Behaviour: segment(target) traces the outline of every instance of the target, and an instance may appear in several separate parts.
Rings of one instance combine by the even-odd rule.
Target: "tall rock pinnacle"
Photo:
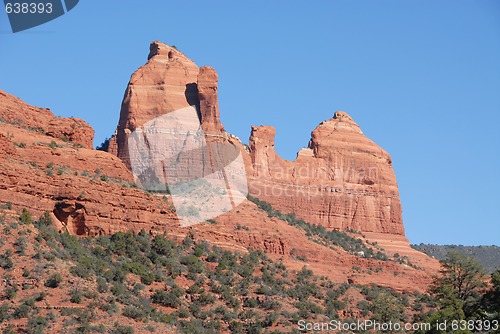
[[[197,81],[197,84],[199,95],[200,112],[201,120],[205,133],[220,133],[224,131],[224,129],[220,121],[220,118],[218,102],[218,76],[214,68],[203,66],[200,70]]]
[[[128,137],[136,128],[140,127],[150,120],[167,113],[193,105],[199,106],[198,90],[196,84],[199,70],[195,63],[176,49],[165,44],[156,41],[151,43],[147,62],[133,73],[126,89],[121,107],[120,118],[115,135],[110,141],[110,152],[115,154],[124,161],[126,165],[130,166],[128,147]]]

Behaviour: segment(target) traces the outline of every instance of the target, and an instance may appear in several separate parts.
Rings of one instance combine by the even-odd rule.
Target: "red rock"
[[[218,101],[218,76],[216,72],[212,67],[204,66],[200,68],[197,80],[197,85],[199,96],[200,111],[202,127],[206,134],[219,134],[225,132],[220,120]]]
[[[269,202],[283,212],[295,212],[297,216],[311,223],[320,224],[328,228],[397,234],[404,235],[398,189],[389,154],[365,136],[349,115],[343,112],[336,112],[335,117],[322,123],[313,131],[308,147],[300,150],[295,161],[291,162],[281,158],[274,150],[275,129],[271,127],[253,127],[247,152],[239,140],[226,134],[221,123],[217,98],[218,88],[218,75],[212,67],[197,68],[195,64],[177,50],[159,42],[152,42],[147,63],[132,74],[122,105],[116,140],[111,140],[109,151],[115,153],[130,167],[130,160],[127,141],[130,133],[147,122],[176,110],[192,105],[197,106],[203,128],[207,135],[207,142],[219,141],[229,143],[241,149],[247,170],[250,195]],[[197,169],[208,167],[194,157],[189,156],[190,165],[183,173],[205,174]],[[168,142],[161,147],[154,143],[150,150],[176,150],[175,143]]]
[[[390,254],[396,252],[402,256],[406,255],[423,270],[419,270],[392,262],[361,258],[337,248],[325,247],[310,240],[303,230],[296,228],[277,218],[269,218],[267,214],[248,201],[217,218],[217,224],[201,223],[188,229],[180,227],[170,198],[148,194],[142,190],[131,187],[132,175],[120,159],[109,153],[82,148],[12,124],[0,123],[0,204],[11,203],[12,210],[2,210],[11,219],[17,219],[17,214],[25,207],[36,219],[47,210],[51,212],[55,228],[80,236],[88,236],[113,233],[119,231],[139,231],[144,228],[150,234],[162,233],[179,241],[188,235],[197,240],[205,240],[224,249],[246,252],[250,249],[264,250],[274,260],[281,259],[288,269],[299,270],[306,265],[318,275],[324,275],[336,282],[344,282],[353,277],[358,285],[373,283],[403,291],[424,291],[431,279],[429,273],[435,272],[439,266],[438,262],[410,248],[405,236],[383,233],[365,233],[365,243],[376,241]],[[250,152],[245,154],[245,162],[252,169],[251,155],[262,160],[266,155],[258,155],[265,151],[272,157],[274,129],[267,127],[256,127]],[[352,270],[353,266],[364,268],[382,268],[378,274],[360,274]],[[227,141],[245,151],[243,146],[235,136],[227,135]],[[53,149],[46,144],[54,139],[59,146]],[[396,281],[392,273],[396,271],[405,271]],[[282,160],[276,154],[274,162],[293,163]],[[293,254],[306,258],[307,262],[297,260]],[[20,105],[21,110],[30,107]],[[237,226],[247,226],[243,230]],[[23,147],[15,144],[24,143]],[[52,176],[47,171],[52,169]]]
[[[397,234],[404,234],[399,194],[390,156],[381,148],[365,136],[351,117],[344,112],[336,112],[334,118],[321,123],[313,132],[308,148],[300,150],[296,160],[292,162],[281,159],[274,150],[275,129],[271,127],[252,127],[249,148],[252,163],[250,167],[249,188],[250,194],[270,203],[284,212],[295,212],[297,216],[311,223],[319,224],[332,229],[351,230]]]
[[[88,141],[87,131],[79,132],[78,122],[55,119],[50,111],[30,106],[10,95],[0,92],[0,117],[8,121],[0,124],[0,204],[11,203],[13,210],[5,210],[12,218],[25,207],[37,218],[46,210],[51,212],[56,228],[83,236],[131,230],[137,232],[143,228],[151,234],[162,233],[181,241],[187,234],[197,240],[205,240],[222,248],[242,252],[254,249],[266,251],[273,260],[281,259],[289,269],[300,270],[305,264],[318,275],[324,275],[336,282],[345,282],[350,279],[357,284],[378,284],[402,291],[425,290],[431,279],[429,273],[435,273],[439,266],[438,262],[410,248],[403,229],[398,190],[389,154],[363,135],[356,123],[345,113],[337,112],[333,118],[320,124],[312,133],[308,147],[300,150],[294,162],[283,160],[274,150],[275,129],[271,127],[253,127],[248,147],[244,146],[239,139],[225,132],[220,122],[217,98],[217,73],[211,68],[197,68],[195,64],[173,48],[154,41],[147,63],[132,75],[124,98],[116,137],[110,140],[109,153],[81,148],[54,138],[69,136],[80,142]],[[132,186],[133,175],[126,167],[128,135],[154,118],[191,105],[198,106],[203,129],[208,133],[207,142],[228,143],[242,152],[248,175],[251,194],[269,202],[282,212],[294,212],[307,221],[321,224],[330,229],[355,229],[365,232],[354,236],[371,246],[375,240],[390,255],[396,252],[402,256],[407,255],[421,270],[394,262],[362,258],[335,247],[326,247],[312,241],[304,231],[276,218],[269,218],[266,213],[247,201],[217,218],[217,224],[197,224],[188,229],[180,227],[170,197],[147,193]],[[187,155],[187,160],[192,161],[192,170],[186,170],[187,175],[200,168],[199,161]],[[265,191],[280,190],[281,195],[266,195]],[[361,273],[353,270],[354,265],[366,269]],[[59,145],[56,149],[47,145],[53,140]],[[295,258],[293,253],[307,259],[306,263]],[[370,268],[381,268],[380,272],[368,273]],[[394,280],[395,271],[405,273]],[[29,130],[42,124],[41,131]]]
[[[80,147],[74,143],[63,141],[51,136],[59,133],[73,135],[63,117],[53,122],[55,118],[48,109],[41,109],[28,105],[14,96],[0,92],[0,118],[8,122],[0,122],[0,203],[10,203],[15,211],[19,212],[24,208],[29,210],[36,218],[46,211],[52,212],[56,227],[72,234],[85,236],[139,229],[154,230],[169,223],[176,225],[176,218],[171,205],[161,198],[150,196],[143,191],[133,187],[133,176],[120,159],[108,153]],[[39,125],[40,129],[49,124],[54,127],[50,133],[43,130],[33,130],[34,125]],[[53,140],[58,147],[49,146]],[[94,131],[87,130],[91,135]],[[56,128],[58,123],[62,128]]]
[[[199,70],[195,63],[176,49],[156,41],[151,43],[150,50],[147,63],[133,73],[126,89],[121,108],[120,117],[116,132],[116,137],[110,140],[110,152],[116,150],[117,156],[123,160],[126,165],[130,167],[128,144],[129,135],[137,128],[149,121],[167,113],[193,105],[199,106],[198,90],[196,84]]]
[[[81,145],[86,148],[93,149],[93,142],[94,132],[93,128],[84,121],[76,118],[63,118],[55,117],[48,108],[38,108],[27,104],[15,96],[8,94],[0,90],[0,119],[4,122],[10,123],[44,133],[55,138],[64,138]]]

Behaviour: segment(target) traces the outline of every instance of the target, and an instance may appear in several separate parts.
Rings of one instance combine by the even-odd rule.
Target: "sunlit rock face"
[[[404,235],[401,207],[396,179],[389,154],[364,135],[360,128],[346,112],[335,112],[332,118],[319,124],[312,132],[310,143],[298,152],[296,160],[292,162],[280,158],[274,150],[275,128],[267,126],[252,127],[248,146],[244,146],[237,138],[226,133],[221,123],[218,102],[218,75],[212,67],[197,67],[194,62],[174,48],[158,42],[152,42],[148,61],[133,74],[125,93],[115,137],[111,139],[109,151],[121,158],[128,167],[132,169],[130,151],[136,158],[141,156],[135,147],[129,147],[131,134],[159,117],[181,110],[196,110],[197,116],[195,127],[203,132],[206,149],[197,150],[198,143],[192,139],[156,140],[148,150],[169,156],[183,149],[183,166],[175,172],[179,179],[191,179],[208,175],[215,172],[214,159],[222,164],[234,161],[234,148],[239,150],[246,170],[249,194],[270,203],[282,212],[292,212],[310,223],[319,224],[330,229],[353,230]],[[151,178],[165,181],[169,170],[157,167]],[[229,149],[210,150],[211,143],[225,143]],[[172,119],[166,127],[182,129],[186,126],[182,124],[182,117],[176,117],[179,125],[172,125]],[[229,180],[227,174],[222,179]]]
[[[300,150],[295,161],[291,162],[280,158],[274,150],[275,128],[267,126],[252,127],[249,145],[251,160],[251,170],[249,174],[249,193],[270,203],[284,212],[295,212],[297,216],[309,222],[333,229],[351,230],[397,234],[404,234],[399,194],[390,156],[381,148],[363,134],[359,127],[346,112],[336,112],[333,118],[320,124],[313,130],[308,147]]]

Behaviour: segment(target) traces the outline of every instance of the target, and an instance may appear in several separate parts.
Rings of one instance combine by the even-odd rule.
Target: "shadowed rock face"
[[[296,160],[292,162],[281,159],[274,150],[275,128],[267,126],[252,127],[248,150],[235,138],[226,133],[221,123],[217,98],[218,88],[218,77],[216,71],[209,67],[198,68],[192,61],[175,49],[159,42],[152,42],[148,61],[133,74],[126,90],[115,138],[111,140],[109,152],[114,153],[130,167],[130,160],[127,140],[135,129],[160,116],[190,106],[195,106],[208,143],[213,142],[227,142],[241,150],[246,167],[250,194],[268,202],[283,212],[295,212],[297,216],[309,222],[322,225],[330,229],[354,230],[404,235],[400,202],[396,180],[388,153],[364,136],[360,128],[346,112],[336,112],[332,119],[322,122],[312,132],[308,146],[298,152]],[[195,170],[200,168],[195,158],[187,170]],[[171,147],[179,146],[172,142]],[[222,157],[222,161],[230,159]]]

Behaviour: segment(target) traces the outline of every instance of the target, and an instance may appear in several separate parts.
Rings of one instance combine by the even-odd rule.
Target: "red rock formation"
[[[123,160],[126,165],[130,167],[128,147],[128,137],[136,128],[140,127],[150,120],[173,111],[194,105],[199,106],[198,90],[196,84],[199,70],[195,63],[176,49],[156,41],[151,43],[147,62],[133,73],[126,89],[120,112],[120,118],[115,135],[110,141],[110,150],[116,149],[117,156]]]
[[[7,214],[7,219],[16,219],[23,208],[28,209],[36,219],[46,211],[50,211],[56,228],[80,236],[107,234],[119,231],[139,231],[143,228],[150,233],[163,233],[180,241],[189,234],[196,239],[202,239],[226,249],[244,252],[251,248],[266,251],[274,260],[281,259],[289,269],[300,270],[305,264],[317,274],[326,276],[336,282],[345,282],[350,278],[361,284],[373,283],[391,287],[400,291],[425,290],[430,280],[430,273],[438,269],[438,262],[410,248],[405,236],[383,233],[366,233],[365,242],[377,241],[389,254],[398,252],[401,256],[407,255],[413,263],[425,270],[420,270],[390,261],[380,261],[362,258],[338,248],[325,247],[309,239],[304,231],[276,218],[269,218],[267,214],[248,201],[217,218],[217,224],[202,223],[188,228],[181,228],[175,214],[171,198],[147,193],[134,187],[132,174],[120,159],[109,153],[82,148],[76,145],[53,138],[34,130],[7,123],[0,123],[0,215]],[[249,170],[253,170],[252,156],[257,161],[272,157],[266,175],[276,176],[272,167],[277,164],[296,164],[281,159],[274,153],[273,144],[274,129],[267,127],[255,127],[250,149],[251,153],[244,155]],[[227,141],[245,151],[237,138],[227,134]],[[314,149],[307,149],[302,157],[314,159]],[[7,105],[14,101],[5,101],[10,96],[4,95],[0,97],[0,105]],[[27,110],[32,107],[17,100],[19,110]],[[367,269],[363,274],[352,270],[355,266]],[[382,268],[381,273],[371,274],[369,268]],[[297,260],[296,255],[307,259],[307,263]],[[403,273],[394,281],[394,271]],[[52,140],[57,143],[57,147],[49,147]],[[19,119],[22,125],[28,120]]]
[[[93,149],[93,142],[94,132],[93,128],[84,121],[76,118],[63,118],[55,117],[48,108],[38,108],[27,104],[15,96],[8,94],[0,90],[0,117],[1,121],[36,130],[54,138],[66,139],[81,145],[86,148]]]
[[[274,150],[275,129],[271,127],[252,127],[249,147],[252,164],[249,180],[249,193],[268,202],[285,212],[295,212],[297,216],[309,222],[334,229],[400,234],[404,234],[399,196],[395,177],[390,156],[381,148],[365,136],[350,116],[343,112],[336,112],[334,118],[321,123],[313,132],[308,148],[300,150],[296,160],[292,162],[281,159]]]
[[[81,132],[70,132],[71,125],[81,123],[87,134],[92,135],[93,131],[84,121],[60,118],[56,119],[49,110],[34,107],[11,95],[0,92],[0,142],[0,203],[9,203],[17,213],[26,207],[36,218],[46,211],[52,212],[56,226],[75,235],[92,235],[145,228],[146,230],[163,229],[167,223],[176,224],[175,214],[172,205],[161,198],[150,196],[143,191],[134,187],[132,174],[119,158],[108,153],[85,148],[75,145],[86,141],[69,142],[57,139],[59,132],[75,139],[74,135]],[[91,137],[80,137],[87,140],[87,145],[91,145]],[[50,126],[54,127],[51,132],[46,131]],[[60,129],[54,124],[60,124]]]
[[[381,148],[364,136],[358,125],[346,113],[336,112],[335,117],[322,123],[314,130],[308,147],[300,150],[294,162],[284,160],[277,155],[274,149],[275,128],[269,127],[253,127],[247,153],[240,141],[226,134],[220,121],[217,97],[217,74],[212,67],[197,68],[193,62],[176,50],[158,42],[152,42],[148,62],[134,73],[127,88],[121,111],[116,140],[110,142],[109,152],[115,152],[130,167],[127,139],[132,131],[153,119],[191,105],[197,106],[202,126],[207,135],[206,142],[219,141],[230,143],[242,151],[247,170],[250,194],[268,202],[283,212],[294,212],[306,221],[334,229],[387,233],[400,235],[404,234],[398,190],[389,155]],[[184,173],[205,174],[197,171],[203,164],[194,157],[187,157],[193,164]],[[168,149],[149,142],[151,152]],[[180,150],[177,143],[169,143],[170,150]],[[221,161],[228,160],[222,157]]]

